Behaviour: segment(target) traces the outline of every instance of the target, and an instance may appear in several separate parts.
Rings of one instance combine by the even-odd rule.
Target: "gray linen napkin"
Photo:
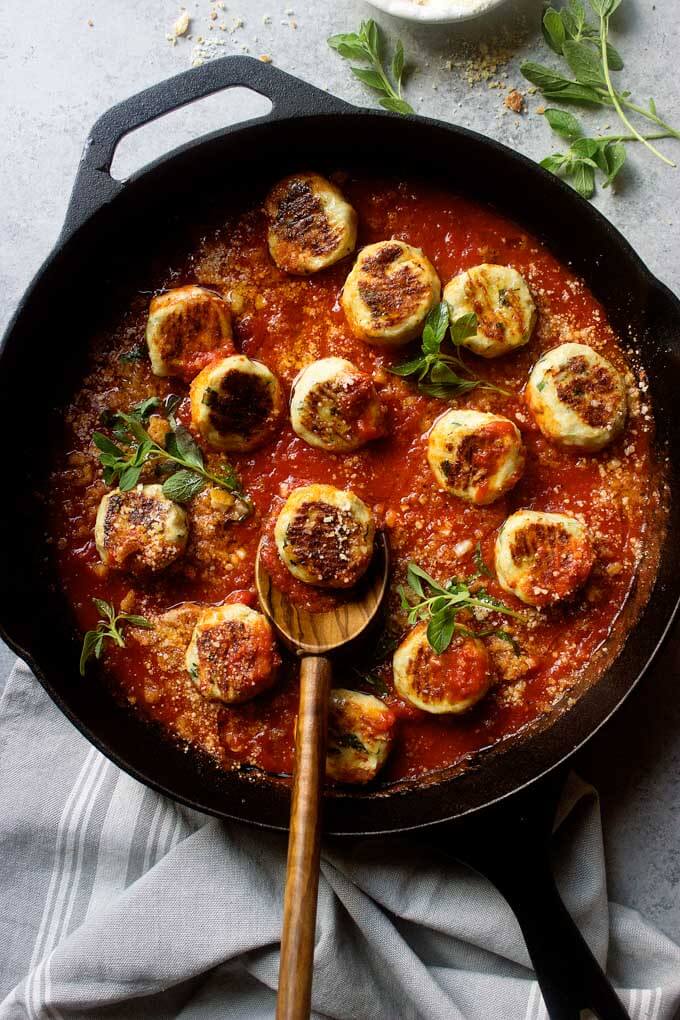
[[[232,1018],[236,1020],[270,1020],[274,1011],[286,838],[219,822],[176,805],[128,777],[89,745],[57,711],[23,663],[16,664],[0,704],[0,838],[2,850],[0,921],[0,1020],[96,1020]],[[364,841],[323,856],[315,963],[314,1016],[361,1020],[537,1020],[547,1016],[518,927],[507,905],[488,882],[461,866],[453,866],[405,840],[400,842]],[[680,1002],[680,949],[633,910],[607,902],[599,811],[595,792],[572,776],[564,798],[554,844],[562,894],[599,960],[605,962],[634,1020],[671,1020]]]

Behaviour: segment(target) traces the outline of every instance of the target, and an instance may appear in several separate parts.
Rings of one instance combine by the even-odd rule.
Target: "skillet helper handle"
[[[497,805],[465,828],[464,835],[444,826],[436,839],[439,848],[454,855],[489,879],[506,899],[519,922],[544,1000],[551,1020],[629,1020],[628,1014],[562,901],[550,866],[550,845],[553,825],[566,774],[565,770],[558,770],[525,791]]]
[[[336,114],[352,110],[350,105],[331,95],[264,62],[251,57],[238,55],[221,58],[191,69],[159,83],[113,106],[98,119],[91,130],[84,148],[67,211],[61,239],[68,237],[97,210],[111,201],[124,189],[125,183],[111,178],[110,169],[117,146],[126,134],[162,116],[193,102],[225,89],[242,86],[268,98],[272,104],[272,110],[257,121],[272,121],[293,115]]]
[[[320,853],[321,805],[325,776],[328,706],[332,672],[330,660],[321,656],[308,656],[302,659],[300,673],[300,696],[296,735],[296,747],[283,919],[276,1019],[281,1020],[307,1020],[310,1014]]]

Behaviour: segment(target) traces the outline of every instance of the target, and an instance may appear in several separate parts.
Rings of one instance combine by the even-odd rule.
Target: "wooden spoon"
[[[313,614],[293,605],[284,593],[275,587],[261,560],[261,542],[257,554],[255,578],[261,608],[282,641],[301,658],[299,707],[297,720],[295,757],[276,1018],[280,1020],[307,1020],[310,1013],[320,851],[320,819],[325,770],[328,704],[332,672],[329,654],[347,646],[369,628],[380,609],[387,587],[389,567],[389,551],[385,536],[378,532],[372,564],[354,592],[354,598],[331,612]]]

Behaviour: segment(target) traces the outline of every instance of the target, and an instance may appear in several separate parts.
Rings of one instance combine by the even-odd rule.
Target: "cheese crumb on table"
[[[184,10],[180,14],[173,25],[172,32],[175,38],[181,37],[187,33],[190,23],[190,17],[188,11]]]

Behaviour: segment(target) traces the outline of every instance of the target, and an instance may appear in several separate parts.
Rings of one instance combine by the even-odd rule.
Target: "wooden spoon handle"
[[[321,802],[324,785],[328,706],[331,677],[330,660],[320,656],[309,656],[302,659],[300,674],[300,694],[296,736],[296,751],[288,851],[276,1019],[281,1020],[308,1020],[310,1013],[320,852]]]

